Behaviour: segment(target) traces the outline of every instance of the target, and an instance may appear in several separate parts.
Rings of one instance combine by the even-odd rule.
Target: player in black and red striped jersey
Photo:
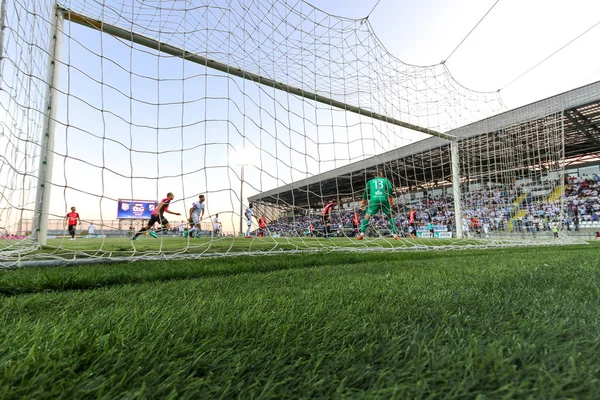
[[[164,217],[164,213],[167,213],[175,215],[181,215],[180,213],[172,212],[168,210],[170,203],[174,198],[173,193],[169,192],[166,198],[162,199],[158,205],[154,209],[148,222],[147,226],[139,230],[131,239],[134,240],[145,231],[149,230],[149,233],[152,237],[157,238],[157,236],[155,232],[151,230],[151,229],[157,221],[163,228],[170,229],[170,224],[168,220]]]

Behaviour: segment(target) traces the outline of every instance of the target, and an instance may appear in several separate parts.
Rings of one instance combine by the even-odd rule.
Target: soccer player
[[[138,236],[149,230],[150,237],[158,238],[155,232],[151,230],[155,223],[158,222],[167,229],[170,229],[170,224],[168,220],[163,216],[165,212],[170,214],[177,215],[182,215],[179,213],[173,212],[168,210],[170,203],[174,198],[174,193],[168,192],[166,198],[161,200],[159,204],[156,206],[152,212],[151,217],[147,224],[147,226],[140,229],[131,239],[136,240]]]
[[[359,232],[360,218],[358,211],[355,211],[352,218],[353,230],[353,234],[354,236],[358,235]]]
[[[218,219],[219,214],[215,214],[215,216],[213,220],[213,235],[219,237],[221,236],[221,222],[219,222],[219,217]]]
[[[259,226],[259,237],[263,238],[267,229],[266,220],[265,216],[263,215],[259,220],[258,222]]]
[[[376,214],[380,210],[387,215],[394,240],[399,240],[396,230],[396,224],[391,212],[391,207],[393,207],[393,187],[391,183],[387,178],[383,177],[383,171],[378,168],[375,173],[375,177],[368,182],[363,195],[361,209],[367,207],[364,219],[362,221],[359,235],[356,240],[363,240],[371,216]]]
[[[76,211],[76,207],[71,207],[71,212],[68,213],[66,217],[66,221],[68,225],[68,231],[71,236],[71,240],[75,240],[75,232],[77,224],[81,222],[79,214]]]
[[[471,227],[476,237],[481,237],[481,234],[479,225],[479,219],[475,216],[471,218]]]
[[[408,224],[413,229],[409,229],[409,237],[413,238],[417,231],[416,216],[416,211],[413,207],[409,213]]]
[[[88,228],[88,236],[93,236],[95,231],[95,227],[94,227],[93,223],[90,223],[90,224]]]
[[[205,207],[204,200],[205,202],[205,195],[199,195],[198,201],[193,203],[193,204],[189,211],[190,215],[190,219],[194,226],[188,233],[189,237],[197,237],[197,233],[201,230],[201,221],[204,215]]]
[[[462,229],[465,237],[470,237],[469,228],[469,223],[465,215],[464,217],[464,214],[461,220],[462,224]]]
[[[323,210],[321,215],[324,228],[324,237],[329,238],[331,226],[331,218],[333,210],[337,204],[337,200],[330,200],[325,206]]]
[[[559,238],[559,223],[556,221],[554,221],[551,227],[551,229],[553,233],[553,237],[557,239]]]
[[[490,225],[488,221],[486,220],[483,224],[483,229],[486,240],[488,238],[490,238],[489,232],[490,230]]]
[[[246,238],[251,238],[250,234],[251,230],[252,221],[253,215],[253,208],[252,210],[253,205],[251,204],[250,203],[247,209],[246,208],[245,214],[247,225]]]

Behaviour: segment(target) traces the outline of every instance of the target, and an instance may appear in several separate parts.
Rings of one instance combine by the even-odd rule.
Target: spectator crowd
[[[500,232],[515,232],[535,234],[540,231],[552,231],[555,226],[568,230],[579,230],[582,223],[591,223],[600,221],[600,176],[595,174],[590,176],[571,176],[565,179],[563,197],[555,182],[546,181],[510,187],[502,184],[489,184],[484,188],[480,188],[463,193],[461,222],[463,230],[472,236]],[[414,225],[418,231],[430,231],[433,226],[436,231],[455,231],[454,204],[451,193],[424,197],[406,204],[399,204],[394,207],[393,214],[399,231],[404,236],[416,235]],[[319,235],[323,228],[319,209],[307,215],[280,218],[268,224],[270,235],[293,236]],[[332,229],[335,234],[349,236],[356,235],[358,227],[355,220],[361,221],[363,214],[357,209],[335,209],[332,221]],[[371,228],[378,232],[387,233],[389,226],[386,215],[374,215],[370,222]],[[415,211],[415,225],[409,223],[409,213]]]

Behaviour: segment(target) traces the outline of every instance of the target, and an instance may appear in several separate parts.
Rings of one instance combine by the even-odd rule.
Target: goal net
[[[562,231],[562,118],[560,114],[498,130],[492,127],[462,137],[449,135],[458,128],[503,110],[496,93],[482,93],[467,89],[453,79],[445,65],[417,66],[402,62],[384,48],[367,19],[350,19],[328,14],[304,2],[268,1],[149,1],[139,2],[74,0],[57,5],[45,0],[3,1],[0,49],[0,146],[4,149],[0,163],[2,265],[30,262],[124,260],[156,258],[198,257],[290,251],[423,249],[532,244],[550,241],[555,226]],[[359,199],[378,166],[393,185],[392,228],[386,215],[376,213],[368,223],[365,241],[356,241],[364,216]],[[165,205],[168,192],[174,195],[163,218],[144,232],[154,211]],[[191,234],[190,209],[204,195],[204,211]],[[329,225],[320,217],[323,207],[336,199]],[[249,230],[247,226],[249,199],[255,202]],[[80,217],[66,218],[73,206]],[[455,157],[451,157],[450,139],[454,140]],[[561,233],[556,243],[569,238]],[[358,212],[358,228],[352,220]]]

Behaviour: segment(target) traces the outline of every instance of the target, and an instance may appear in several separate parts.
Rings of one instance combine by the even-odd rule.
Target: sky
[[[557,0],[500,0],[492,10],[451,57],[447,60],[447,66],[454,77],[462,84],[471,89],[481,91],[500,91],[504,103],[510,109],[600,80],[600,54],[594,50],[600,40],[600,24],[526,75],[509,85],[513,80],[600,21],[600,2],[592,0],[561,1]],[[381,0],[369,18],[374,31],[388,51],[409,64],[427,65],[443,62],[455,48],[494,4],[497,0],[433,0],[413,1]],[[311,3],[327,12],[354,18],[361,18],[369,14],[376,1],[347,0],[343,2],[315,0]]]
[[[131,45],[78,25],[66,23],[62,54],[51,206],[51,213],[59,218],[74,204],[85,220],[115,220],[117,199],[159,200],[169,191],[175,192],[177,201],[171,209],[184,214],[199,193],[207,194],[208,214],[220,213],[225,231],[234,231],[238,225],[240,197],[240,163],[245,166],[244,205],[248,196],[421,140],[426,136],[262,86],[137,46]],[[111,22],[127,28],[127,13],[136,12],[137,30],[149,36],[162,20],[160,40],[258,72],[281,79],[294,86],[331,95],[338,100],[366,107],[383,114],[441,131],[600,80],[600,53],[593,51],[600,38],[600,25],[519,79],[514,79],[598,22],[600,4],[595,1],[535,1],[501,0],[449,59],[451,53],[496,1],[484,0],[440,0],[408,1],[380,0],[365,24],[359,21],[370,13],[376,1],[313,1],[316,11],[308,3],[289,2],[319,24],[308,23],[281,5],[270,9],[270,2],[241,1],[248,7],[247,20],[229,17],[226,1],[208,1],[209,7],[198,7],[198,2],[161,1],[162,12],[144,13],[135,4],[151,7],[159,2],[106,1],[112,8],[103,14]],[[98,14],[97,3],[78,0],[65,4],[90,15]],[[7,62],[2,65],[5,77],[16,76],[14,66]],[[17,48],[6,48],[20,67]],[[19,202],[24,193],[15,191],[13,203]],[[182,7],[195,10],[189,13],[181,12]],[[241,8],[238,0],[231,6]],[[169,34],[184,31],[187,35]]]

